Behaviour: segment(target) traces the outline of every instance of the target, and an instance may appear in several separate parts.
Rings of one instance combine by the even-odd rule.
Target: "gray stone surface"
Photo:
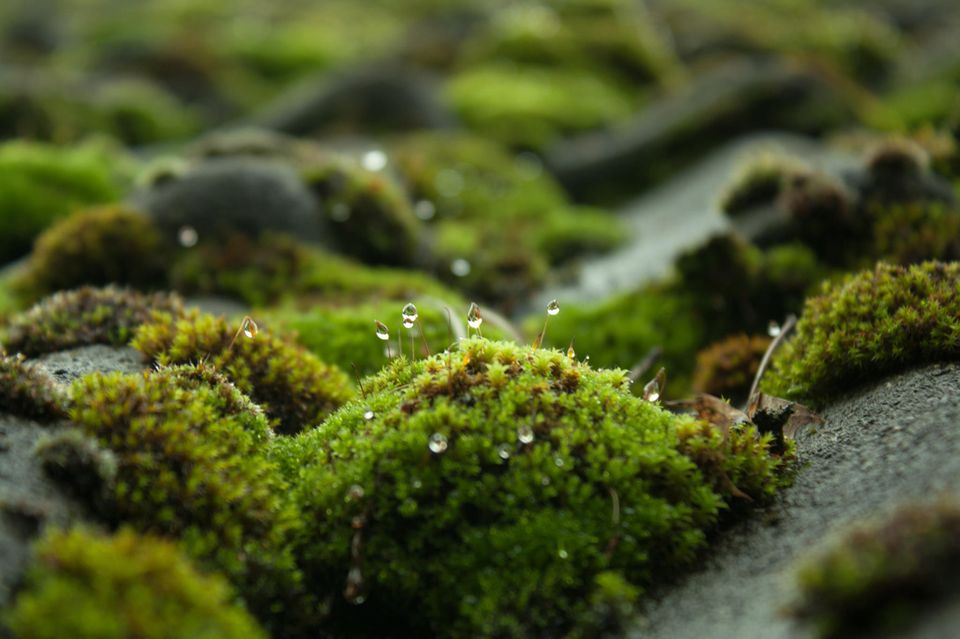
[[[78,378],[93,372],[110,372],[115,371],[130,373],[141,371],[146,367],[141,354],[133,348],[102,345],[93,345],[44,355],[34,360],[43,367],[60,383],[69,383]]]
[[[813,637],[808,629],[796,627],[781,612],[791,602],[793,569],[815,546],[857,520],[888,511],[898,505],[960,491],[960,364],[930,366],[898,375],[834,403],[823,412],[827,424],[802,435],[797,442],[802,467],[793,486],[785,490],[774,505],[720,535],[700,569],[653,596],[643,619],[629,636],[638,639],[768,639]],[[906,636],[937,639],[960,636],[956,622],[960,616],[956,601],[930,617]]]

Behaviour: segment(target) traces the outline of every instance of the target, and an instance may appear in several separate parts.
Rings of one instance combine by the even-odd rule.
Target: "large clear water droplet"
[[[246,337],[251,339],[255,337],[258,333],[258,329],[257,325],[253,319],[249,317],[245,317],[242,322],[241,329],[243,333]]]
[[[411,303],[407,303],[402,310],[402,320],[404,328],[412,328],[418,317],[418,312],[416,306]]]
[[[535,437],[533,429],[528,425],[524,425],[519,428],[517,434],[518,439],[521,444],[529,444],[533,442]]]
[[[655,379],[649,382],[644,386],[643,393],[643,398],[648,401],[653,402],[657,401],[660,397],[660,386],[657,380]]]
[[[387,156],[382,150],[377,149],[366,152],[363,156],[361,161],[364,169],[375,172],[383,170],[386,166],[388,161]]]
[[[573,343],[572,342],[569,346],[566,354],[569,359],[575,359],[576,357],[576,353],[574,349]]]
[[[452,261],[450,267],[453,274],[458,277],[464,277],[470,274],[472,267],[469,261],[463,258],[457,258]]]
[[[501,460],[506,461],[510,459],[511,453],[511,446],[508,444],[501,444],[498,448],[498,455]]]
[[[471,303],[467,315],[467,322],[470,328],[477,329],[482,325],[483,320],[480,308],[476,303]]]
[[[380,340],[387,341],[389,338],[389,331],[387,326],[378,320],[375,320],[376,331],[376,335]]]
[[[549,302],[547,306],[547,311],[548,315],[552,316],[556,316],[560,311],[560,307],[558,301],[555,299]]]
[[[438,455],[444,453],[447,449],[448,445],[447,438],[440,433],[434,433],[430,438],[428,446],[431,452]]]
[[[775,321],[771,320],[768,325],[767,332],[770,337],[777,337],[781,332],[781,326]]]
[[[185,248],[190,248],[198,244],[199,236],[195,228],[186,224],[178,229],[178,241],[181,246]]]

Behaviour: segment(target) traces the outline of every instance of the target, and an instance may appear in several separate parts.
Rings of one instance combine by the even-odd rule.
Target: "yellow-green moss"
[[[35,299],[54,292],[84,286],[102,286],[112,284],[142,289],[156,288],[165,284],[169,255],[159,233],[144,214],[119,206],[110,206],[78,212],[55,224],[38,237],[34,249],[17,282],[18,287],[28,299]]]
[[[8,350],[32,356],[93,344],[125,345],[131,340],[137,327],[151,320],[159,313],[177,317],[183,313],[182,303],[177,296],[164,293],[146,294],[114,287],[100,288],[84,287],[76,290],[57,293],[43,300],[28,310],[12,317],[4,328],[3,343]]]
[[[923,611],[932,607],[957,590],[956,572],[960,564],[960,506],[950,500],[926,504],[905,506],[884,517],[857,526],[819,552],[816,557],[805,562],[798,572],[799,599],[793,611],[795,616],[813,625],[818,635],[824,639],[856,636],[899,636]]]
[[[366,396],[347,405],[316,429],[273,442],[273,455],[296,484],[293,495],[304,523],[295,550],[311,588],[332,595],[331,628],[342,631],[431,633],[443,637],[566,635],[588,611],[596,579],[604,572],[615,571],[637,588],[645,587],[691,563],[706,542],[706,535],[733,500],[729,481],[760,501],[778,486],[780,461],[767,452],[768,438],[759,438],[752,427],[736,428],[726,439],[711,426],[671,414],[631,394],[624,370],[595,370],[561,352],[475,338],[463,341],[451,352],[411,363],[401,358],[364,383]]]
[[[14,635],[20,639],[124,639],[263,639],[267,636],[245,610],[233,602],[232,590],[220,576],[202,574],[167,540],[139,535],[125,528],[111,537],[80,529],[48,533],[38,544],[23,590],[5,617]]]
[[[818,405],[858,385],[922,363],[954,360],[960,357],[960,263],[925,262],[919,265],[904,267],[880,263],[873,269],[849,276],[841,281],[824,284],[819,295],[808,299],[794,334],[777,353],[761,385],[766,392]]]
[[[8,355],[0,348],[0,411],[24,417],[45,421],[60,419],[66,416],[67,398],[57,385],[54,379],[43,369],[34,364],[26,362],[22,354]]]
[[[317,424],[354,395],[349,377],[337,367],[325,363],[288,339],[263,331],[251,339],[238,332],[240,325],[229,325],[225,319],[194,312],[180,319],[165,315],[139,328],[131,345],[161,366],[207,362],[219,370],[241,390],[262,406],[279,432],[294,433]]]
[[[82,206],[111,202],[120,196],[120,186],[116,160],[112,159],[113,154],[101,146],[91,145],[63,148],[36,143],[16,141],[0,145],[0,262],[5,262],[29,252],[34,237],[52,222]]]

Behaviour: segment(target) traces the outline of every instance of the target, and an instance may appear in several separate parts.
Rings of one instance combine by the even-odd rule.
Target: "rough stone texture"
[[[52,353],[39,357],[35,361],[45,368],[57,381],[69,384],[74,380],[87,374],[98,371],[105,372],[118,371],[126,373],[133,373],[144,370],[145,366],[142,355],[133,348],[101,345],[92,345],[64,351]]]
[[[887,511],[904,502],[930,499],[945,493],[960,491],[960,364],[930,366],[895,376],[845,397],[823,412],[826,424],[799,437],[798,446],[802,467],[795,481],[771,507],[720,535],[700,570],[657,593],[630,637],[677,639],[767,639],[812,637],[809,629],[795,626],[781,611],[791,602],[793,569],[823,539],[837,533],[852,522]],[[939,638],[954,637],[960,612],[960,601],[954,601],[922,621],[912,632],[901,636]]]

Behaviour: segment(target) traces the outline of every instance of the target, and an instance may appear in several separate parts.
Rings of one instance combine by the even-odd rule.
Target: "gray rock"
[[[80,377],[95,372],[112,372],[135,373],[144,370],[145,366],[142,355],[131,347],[115,347],[104,345],[91,345],[44,355],[34,360],[59,382],[68,384]]]
[[[827,423],[816,430],[807,430],[797,442],[802,468],[793,486],[785,490],[774,505],[720,535],[700,570],[655,594],[631,637],[682,639],[772,639],[813,637],[812,629],[795,626],[780,613],[793,597],[792,582],[795,566],[826,536],[838,533],[851,523],[911,501],[925,500],[960,489],[960,364],[930,366],[906,372],[847,396],[822,412]],[[943,630],[958,617],[958,602],[947,602],[944,609],[923,620],[907,637],[950,637]]]

